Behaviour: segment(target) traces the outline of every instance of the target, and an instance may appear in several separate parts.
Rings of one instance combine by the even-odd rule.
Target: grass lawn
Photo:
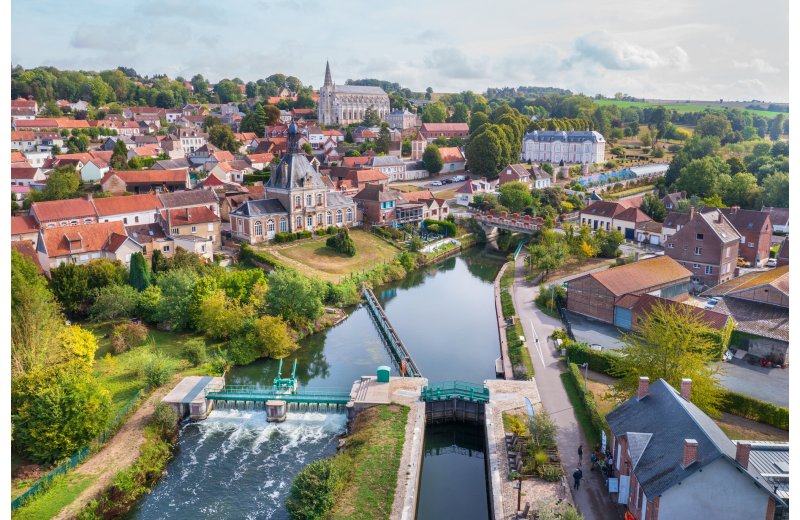
[[[680,112],[701,112],[708,108],[717,111],[721,111],[725,107],[718,104],[713,104],[697,102],[692,102],[698,104],[663,104],[648,102],[642,102],[606,99],[592,100],[599,105],[615,105],[621,107],[633,107],[646,108],[650,107],[663,106],[670,111],[674,110]],[[773,118],[779,114],[787,115],[787,113],[763,110],[747,109],[742,109],[748,112],[769,118]]]
[[[401,192],[409,192],[420,191],[428,188],[412,185],[397,184],[393,184],[389,187]]]
[[[325,246],[326,237],[306,240],[287,246],[278,247],[274,246],[267,249],[271,254],[307,275],[315,276],[327,281],[337,282],[342,278],[351,273],[368,270],[381,263],[393,260],[399,251],[393,246],[376,236],[361,230],[354,229],[350,231],[350,236],[355,241],[357,254],[353,257],[344,256]]]
[[[602,267],[614,265],[616,262],[610,259],[593,257],[582,260],[575,257],[569,257],[565,264],[557,269],[549,272],[543,283],[547,283],[564,277],[589,271]]]
[[[405,406],[395,405],[384,405],[371,408],[360,413],[354,423],[354,433],[348,438],[345,449],[335,456],[333,463],[345,476],[346,483],[342,492],[338,495],[336,505],[328,518],[334,520],[365,519],[390,519],[399,466],[405,438],[405,430],[409,408]]]
[[[41,494],[37,494],[35,499],[22,506],[12,514],[12,518],[20,520],[35,520],[51,518],[72,501],[77,496],[92,484],[95,478],[85,475],[71,473],[56,478]]]

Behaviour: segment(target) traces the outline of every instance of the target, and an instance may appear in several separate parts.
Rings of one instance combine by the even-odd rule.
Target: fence
[[[85,446],[73,454],[69,459],[50,471],[39,479],[26,491],[12,501],[11,508],[12,512],[19,508],[28,499],[37,493],[44,490],[51,483],[54,478],[64,474],[84,460],[93,451],[89,446]],[[116,431],[126,416],[143,395],[143,389],[139,391],[115,416],[104,432],[99,435],[96,439],[98,445],[104,444]]]

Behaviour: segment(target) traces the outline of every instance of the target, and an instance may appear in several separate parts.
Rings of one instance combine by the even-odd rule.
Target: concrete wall
[[[760,520],[766,518],[768,502],[768,496],[763,489],[755,485],[750,476],[739,472],[729,461],[719,459],[713,463],[703,468],[702,472],[696,472],[682,483],[674,486],[661,495],[657,520],[673,520],[693,518],[724,518],[730,520]]]

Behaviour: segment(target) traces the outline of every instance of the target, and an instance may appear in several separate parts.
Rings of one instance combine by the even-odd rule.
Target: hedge
[[[788,431],[789,429],[789,412],[788,408],[778,406],[774,404],[756,399],[745,395],[730,391],[724,391],[721,406],[721,410],[726,412],[769,425]]]
[[[240,247],[240,261],[252,260],[269,266],[274,269],[286,269],[286,266],[264,252],[253,249],[249,244],[243,243]]]
[[[457,237],[457,228],[455,224],[451,222],[432,219],[425,219],[423,222],[426,229],[430,225],[437,225],[441,228],[448,231],[444,234],[449,237]]]
[[[567,376],[576,389],[578,389],[578,396],[587,413],[594,438],[600,439],[602,431],[610,432],[608,424],[598,411],[594,399],[594,395],[592,391],[587,389],[586,393],[582,392],[583,386],[583,377],[580,373],[578,365],[571,362],[569,366],[569,370],[566,372]]]
[[[278,243],[283,243],[292,242],[299,239],[309,238],[313,235],[311,231],[300,231],[295,233],[287,232],[279,232],[275,234],[275,241]]]
[[[591,350],[587,344],[583,343],[566,340],[563,344],[566,349],[568,359],[572,362],[579,364],[588,363],[590,370],[611,376],[616,378],[616,375],[611,373],[612,365],[612,361],[619,356],[609,351],[599,351]]]

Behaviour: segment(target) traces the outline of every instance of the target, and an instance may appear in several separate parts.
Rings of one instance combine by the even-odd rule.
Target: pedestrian
[[[582,465],[582,461],[583,451],[582,445],[579,445],[578,452],[579,462],[579,466]]]
[[[580,468],[576,468],[575,472],[573,473],[574,483],[574,489],[578,490],[580,485],[580,481],[582,477],[582,471]]]

